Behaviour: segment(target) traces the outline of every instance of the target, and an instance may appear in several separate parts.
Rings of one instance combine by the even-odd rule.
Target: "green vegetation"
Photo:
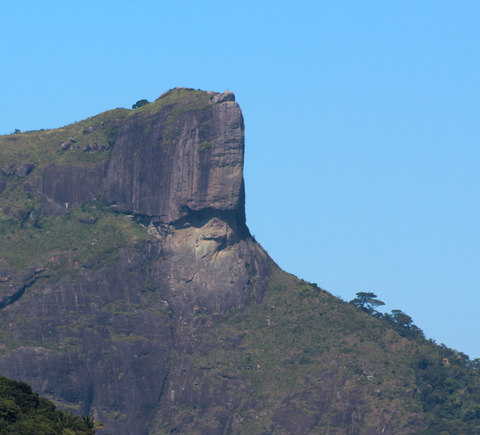
[[[380,407],[400,408],[407,404],[414,410],[420,411],[420,406],[411,398],[403,399],[399,393],[404,389],[404,384],[414,383],[414,371],[409,367],[410,353],[416,346],[412,343],[404,343],[405,348],[394,361],[389,354],[397,343],[396,334],[375,318],[336,298],[319,288],[277,269],[273,274],[269,288],[261,304],[249,306],[245,311],[233,312],[225,318],[215,322],[215,344],[206,356],[196,354],[192,363],[199,368],[208,368],[208,378],[213,382],[220,378],[245,379],[246,387],[255,391],[262,399],[255,410],[248,409],[249,393],[241,398],[245,412],[242,433],[271,433],[272,416],[281,401],[288,396],[293,397],[297,405],[314,413],[316,397],[323,389],[316,379],[319,373],[324,373],[324,395],[334,388],[334,394],[342,395],[342,386],[348,378],[349,389],[366,391],[370,402],[365,405],[366,409]],[[195,416],[195,424],[204,419],[201,409],[192,412]],[[307,378],[312,385],[311,395],[305,393]],[[406,423],[400,415],[397,424]],[[339,407],[347,407],[349,403],[342,403]],[[334,427],[324,427],[325,433]],[[182,427],[183,432],[188,433],[189,429]],[[333,405],[331,413],[336,412]]]
[[[427,431],[425,433],[429,435],[446,434],[480,434],[480,380],[479,376],[480,360],[471,361],[467,355],[442,345],[434,347],[438,354],[434,356],[421,355],[414,359],[412,363],[415,370],[419,399],[426,414]],[[440,361],[438,355],[443,358]]]
[[[423,331],[415,325],[413,323],[413,319],[399,309],[395,309],[391,311],[391,314],[387,313],[384,314],[376,310],[376,308],[386,304],[382,301],[374,298],[378,296],[371,292],[358,292],[355,299],[351,300],[350,303],[360,309],[367,313],[374,315],[376,318],[381,319],[387,322],[393,327],[403,336],[409,336],[413,338],[419,337],[424,338]]]
[[[165,111],[166,120],[165,121],[166,125],[171,127],[180,115],[187,112],[202,110],[208,107],[211,103],[211,94],[201,91],[197,91],[193,89],[181,88],[175,88],[161,95],[157,100],[134,111],[130,116],[138,116],[142,118],[149,118],[155,116],[162,110],[168,108],[168,111]]]
[[[448,348],[444,345],[436,346],[431,339],[428,344],[433,345],[433,352],[417,355],[410,364],[415,370],[418,398],[426,414],[427,434],[475,434],[480,433],[480,360],[470,361],[469,357],[461,352]],[[349,302],[355,306],[385,322],[403,337],[407,337],[419,344],[427,343],[422,330],[413,324],[413,319],[400,310],[396,309],[384,314],[378,312],[375,308],[385,304],[376,299],[376,295],[372,293],[358,292],[356,298]]]
[[[20,270],[24,270],[34,263],[50,270],[55,269],[58,273],[62,268],[64,273],[75,273],[76,269],[83,267],[93,268],[106,265],[114,260],[118,249],[145,240],[149,237],[145,228],[134,221],[126,220],[123,215],[115,214],[98,201],[81,204],[71,209],[65,215],[51,217],[41,216],[40,211],[35,208],[21,208],[24,219],[7,216],[0,208],[0,232],[2,239],[0,246],[0,255],[10,266]]]
[[[57,410],[54,404],[50,401],[41,397],[32,391],[31,387],[26,383],[13,381],[0,376],[0,435],[11,435],[15,434],[22,435],[93,435],[102,425],[94,422],[93,417],[78,417],[68,411]]]
[[[142,100],[138,100],[132,107],[132,109],[136,109],[144,106],[150,103],[149,102],[149,101],[145,99],[140,99]]]
[[[202,91],[186,88],[176,88],[170,90],[163,94],[154,102],[144,106],[139,110],[134,112],[142,115],[140,116],[150,116],[169,106],[168,117],[173,120],[177,118],[181,113],[198,110],[202,110],[208,107],[212,103],[210,101],[212,94]]]
[[[201,144],[198,151],[201,152],[203,152],[211,147],[213,143],[213,141],[209,141]]]
[[[374,293],[370,292],[358,292],[356,298],[350,301],[351,304],[371,314],[376,313],[376,308],[385,304],[384,302],[374,298],[378,297]]]
[[[467,356],[425,339],[421,333],[410,333],[409,324],[402,323],[401,316],[397,315],[397,323],[386,319],[379,319],[363,310],[334,297],[314,284],[308,283],[277,269],[273,273],[270,285],[261,303],[240,311],[233,311],[227,317],[215,320],[200,313],[209,328],[203,339],[200,332],[194,340],[205,340],[192,349],[189,371],[198,374],[193,378],[185,378],[185,384],[177,386],[189,390],[188,397],[198,397],[198,401],[192,400],[178,404],[166,426],[170,430],[177,428],[183,433],[194,433],[199,424],[208,424],[211,415],[201,406],[200,393],[195,396],[195,386],[206,382],[220,387],[223,378],[241,384],[233,394],[239,406],[235,418],[242,420],[241,433],[275,433],[275,418],[279,418],[279,403],[286,403],[286,396],[296,405],[283,409],[301,410],[303,418],[313,418],[324,397],[338,397],[322,417],[323,425],[315,427],[314,433],[328,433],[345,428],[343,420],[337,423],[338,418],[354,406],[359,419],[350,430],[357,430],[359,434],[369,434],[367,415],[373,420],[376,410],[388,409],[394,416],[394,433],[408,426],[412,413],[425,414],[426,434],[448,433],[471,434],[480,433],[480,394],[479,361],[469,361]],[[253,395],[258,401],[253,409],[250,404]],[[189,417],[193,422],[186,424]]]
[[[85,164],[98,163],[109,157],[113,146],[124,120],[131,110],[125,109],[114,109],[58,129],[30,131],[19,134],[0,136],[0,170],[10,165],[14,168],[24,163],[34,164],[35,168],[29,178],[34,179],[38,176],[42,168],[52,163],[61,166],[67,165],[76,166]],[[84,152],[83,149],[92,143],[104,143],[110,147],[104,152]],[[66,143],[69,147],[63,151],[62,144]]]

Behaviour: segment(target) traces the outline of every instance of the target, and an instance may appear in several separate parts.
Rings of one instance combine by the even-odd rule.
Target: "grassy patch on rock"
[[[75,166],[99,162],[109,157],[124,120],[131,110],[125,109],[114,109],[58,129],[31,131],[22,133],[0,136],[0,170],[10,166],[12,173],[22,164],[33,164],[35,167],[30,177],[34,177],[39,174],[41,169],[53,162],[60,166]],[[94,143],[99,144],[106,144],[103,151],[89,151],[84,149]]]
[[[0,210],[0,230],[2,234],[2,243],[0,247],[0,255],[13,269],[24,270],[33,263],[39,264],[43,267],[56,268],[62,265],[68,270],[74,270],[82,267],[91,268],[108,262],[118,249],[148,239],[147,229],[137,222],[126,219],[124,215],[115,214],[98,201],[79,204],[64,215],[48,217],[43,216],[37,222],[34,214],[24,222],[6,215]]]

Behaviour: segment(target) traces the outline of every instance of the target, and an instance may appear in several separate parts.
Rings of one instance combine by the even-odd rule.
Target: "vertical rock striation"
[[[226,212],[239,215],[244,220],[243,164],[244,156],[244,127],[242,113],[231,92],[220,95],[177,89],[162,95],[156,102],[136,110],[125,122],[116,143],[113,155],[104,184],[104,200],[123,211],[148,216],[158,222],[169,224],[190,216],[194,212]]]
[[[161,246],[161,261],[156,263],[152,271],[153,279],[177,314],[190,316],[196,309],[225,312],[232,308],[246,305],[251,295],[260,300],[268,272],[262,264],[270,262],[265,253],[251,238],[245,223],[245,200],[243,174],[244,152],[244,125],[242,113],[231,91],[220,94],[182,89],[175,89],[164,94],[155,102],[139,109],[126,119],[117,141],[104,183],[103,200],[115,210],[136,215],[148,223],[150,233],[156,236]]]
[[[124,214],[148,227],[149,240],[131,245],[111,247],[118,252],[107,261],[108,254],[79,264],[70,259],[73,245],[65,252],[52,251],[49,269],[38,267],[21,279],[22,273],[0,263],[4,304],[0,311],[0,323],[8,329],[9,345],[0,350],[0,371],[4,375],[31,383],[37,391],[78,412],[92,415],[108,424],[99,432],[120,435],[145,435],[173,374],[177,356],[172,350],[178,337],[178,325],[197,322],[199,311],[222,314],[262,298],[273,262],[250,235],[245,223],[243,170],[244,154],[244,127],[242,113],[231,91],[221,94],[177,88],[163,94],[154,102],[130,112],[120,123],[117,118],[110,121],[116,139],[110,154],[88,155],[76,144],[61,148],[62,153],[79,153],[78,160],[55,161],[37,169],[38,177],[30,177],[24,188],[29,196],[36,195],[45,215],[68,214],[75,205],[98,198],[121,218]],[[106,123],[94,125],[94,118],[77,136],[101,134]],[[88,222],[94,232],[96,219],[81,218],[80,222]]]

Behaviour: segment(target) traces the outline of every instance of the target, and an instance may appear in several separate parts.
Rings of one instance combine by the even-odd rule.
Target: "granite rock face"
[[[41,199],[50,206],[42,208],[45,214],[53,214],[56,212],[64,212],[83,201],[92,201],[102,193],[103,185],[104,180],[109,161],[105,159],[102,163],[95,166],[59,166],[53,163],[43,169],[41,181]]]
[[[214,103],[216,95],[203,94],[193,97],[191,104],[198,109],[184,111],[178,103],[163,103],[170,95],[166,94],[155,102],[136,111],[125,121],[117,141],[104,184],[104,200],[125,212],[145,215],[160,223],[172,223],[198,212],[229,212],[243,219],[244,199],[243,179],[244,129],[242,113],[237,103],[230,98]]]
[[[37,266],[25,273],[0,262],[0,323],[9,329],[9,339],[16,343],[0,355],[0,370],[4,375],[31,383],[35,390],[77,412],[93,415],[108,425],[98,433],[142,435],[148,432],[173,367],[178,363],[175,349],[178,332],[174,322],[198,322],[198,312],[222,315],[256,301],[261,301],[273,263],[261,246],[253,240],[245,223],[245,198],[243,177],[244,129],[242,113],[231,92],[221,94],[183,89],[174,89],[164,94],[155,102],[130,112],[121,125],[118,138],[100,153],[85,153],[77,141],[57,152],[82,154],[74,163],[53,162],[39,168],[22,187],[28,197],[38,199],[44,216],[68,217],[73,208],[86,201],[99,200],[117,214],[118,219],[127,218],[143,224],[149,240],[125,246],[113,246],[113,260],[105,261],[105,255],[80,262],[72,258],[75,247],[62,252],[53,251],[46,267]],[[93,122],[75,134],[88,141],[105,127],[103,122],[98,126]],[[82,217],[75,219],[94,233],[98,218]],[[34,165],[16,170],[19,177],[27,177]],[[0,191],[10,185],[2,178]],[[40,211],[28,208],[30,215]]]
[[[179,315],[191,315],[195,309],[224,312],[234,307],[244,306],[253,292],[255,298],[260,300],[265,283],[264,278],[252,284],[252,276],[269,276],[254,256],[256,250],[268,262],[267,256],[251,239],[245,223],[245,200],[243,174],[244,148],[244,126],[242,113],[231,92],[222,94],[206,93],[185,95],[186,101],[171,99],[176,94],[186,90],[173,90],[160,97],[156,102],[136,110],[125,122],[116,143],[103,185],[102,199],[115,210],[136,215],[149,222],[149,231],[161,241],[163,261],[153,268],[153,279],[159,288],[165,289],[164,297]]]

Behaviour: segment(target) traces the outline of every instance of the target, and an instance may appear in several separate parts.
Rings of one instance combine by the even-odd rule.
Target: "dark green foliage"
[[[419,338],[424,339],[425,337],[423,331],[415,325],[413,323],[413,319],[409,316],[400,310],[396,309],[391,311],[391,314],[387,313],[383,314],[379,313],[375,316],[382,319],[392,325],[399,333],[402,337]]]
[[[81,418],[74,415],[70,412],[57,410],[54,404],[50,401],[41,397],[37,394],[32,392],[31,388],[27,383],[13,381],[1,376],[0,377],[0,435],[56,435],[60,434],[69,435],[93,435],[98,427],[93,423],[93,419],[88,422]]]
[[[349,303],[379,319],[383,320],[390,324],[401,335],[405,337],[425,339],[424,334],[422,330],[413,324],[413,319],[401,310],[396,309],[391,311],[391,314],[387,313],[383,314],[377,311],[376,308],[386,304],[382,301],[375,299],[378,296],[371,292],[360,292],[356,294],[358,296]]]
[[[404,313],[400,310],[396,309],[398,310],[392,310],[392,312],[391,316],[394,323],[395,323],[399,326],[405,328],[411,328],[413,320],[411,317]]]
[[[378,296],[371,292],[356,292],[357,298],[353,299],[350,303],[355,306],[362,309],[367,312],[371,314],[375,312],[377,307],[384,305],[386,304],[382,301],[375,299]]]
[[[149,102],[149,101],[145,99],[142,99],[138,101],[132,106],[132,109],[136,109],[144,106],[150,103]]]
[[[429,429],[425,434],[480,434],[480,376],[478,368],[478,360],[470,361],[468,356],[455,350],[449,349],[444,345],[434,347],[438,351],[436,359],[421,357],[414,362],[419,397],[426,415],[426,422]]]

